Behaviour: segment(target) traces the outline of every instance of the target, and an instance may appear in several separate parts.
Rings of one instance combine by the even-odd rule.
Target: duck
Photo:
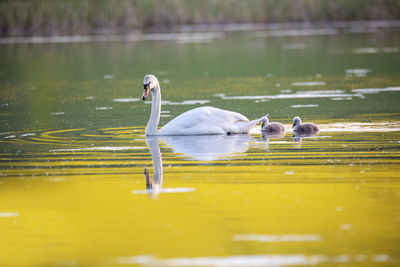
[[[143,84],[144,89],[141,99],[146,100],[150,93],[152,98],[151,114],[145,130],[145,136],[168,135],[200,135],[223,134],[243,134],[247,133],[258,124],[260,123],[265,116],[251,121],[242,114],[209,106],[205,106],[192,109],[181,114],[170,121],[160,129],[158,128],[161,110],[161,90],[159,82],[155,75],[150,74],[144,76]]]
[[[266,115],[261,121],[261,131],[264,133],[275,135],[279,135],[284,133],[285,131],[285,127],[282,123],[276,122],[269,122],[268,115]]]
[[[319,131],[319,127],[316,124],[312,123],[305,123],[303,124],[300,118],[301,117],[296,116],[293,120],[293,130],[295,134],[314,134],[318,132]]]

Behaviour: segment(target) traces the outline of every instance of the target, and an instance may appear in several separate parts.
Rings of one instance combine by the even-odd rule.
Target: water
[[[55,265],[68,266],[277,266],[309,265],[396,266],[400,263],[400,175],[400,122],[399,118],[400,82],[400,33],[395,29],[374,34],[342,34],[335,30],[297,35],[295,31],[281,33],[256,31],[169,35],[150,35],[139,38],[87,41],[76,41],[1,44],[0,60],[0,265],[9,266]],[[280,136],[265,136],[256,128],[248,135],[169,137],[148,138],[143,135],[152,104],[140,100],[143,76],[149,73],[157,75],[161,84],[163,101],[161,125],[185,111],[198,106],[209,105],[239,112],[252,119],[268,114],[271,121],[285,123],[286,133]],[[293,116],[301,116],[304,122],[313,121],[322,129],[317,136],[293,136],[291,125]]]

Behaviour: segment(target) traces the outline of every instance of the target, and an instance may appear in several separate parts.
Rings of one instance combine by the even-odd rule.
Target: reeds
[[[245,0],[143,0],[125,0],[117,1],[105,0],[91,1],[87,0],[75,1],[53,0],[20,1],[14,0],[2,0],[0,4],[0,36],[92,34],[111,32],[115,33],[128,32],[134,30],[145,30],[163,27],[171,27],[179,25],[194,24],[258,23],[281,22],[313,22],[343,20],[383,20],[400,19],[400,1],[396,0]]]

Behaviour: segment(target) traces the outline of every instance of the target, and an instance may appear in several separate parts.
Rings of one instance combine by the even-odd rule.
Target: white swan
[[[161,104],[161,91],[159,83],[157,79],[154,75],[145,75],[143,83],[145,88],[141,99],[145,100],[151,91],[152,97],[152,102],[151,115],[145,130],[146,136],[155,135],[195,135],[218,134],[248,133],[250,129],[251,129],[261,122],[262,118],[250,121],[244,116],[236,112],[224,110],[208,106],[196,108],[188,111],[176,117],[159,130],[157,128],[160,120]]]

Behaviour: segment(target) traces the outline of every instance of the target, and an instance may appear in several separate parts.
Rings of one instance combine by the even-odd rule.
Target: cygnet
[[[303,124],[300,118],[301,117],[296,116],[293,120],[293,131],[300,134],[313,134],[318,132],[319,131],[319,127],[313,123],[305,123]]]

